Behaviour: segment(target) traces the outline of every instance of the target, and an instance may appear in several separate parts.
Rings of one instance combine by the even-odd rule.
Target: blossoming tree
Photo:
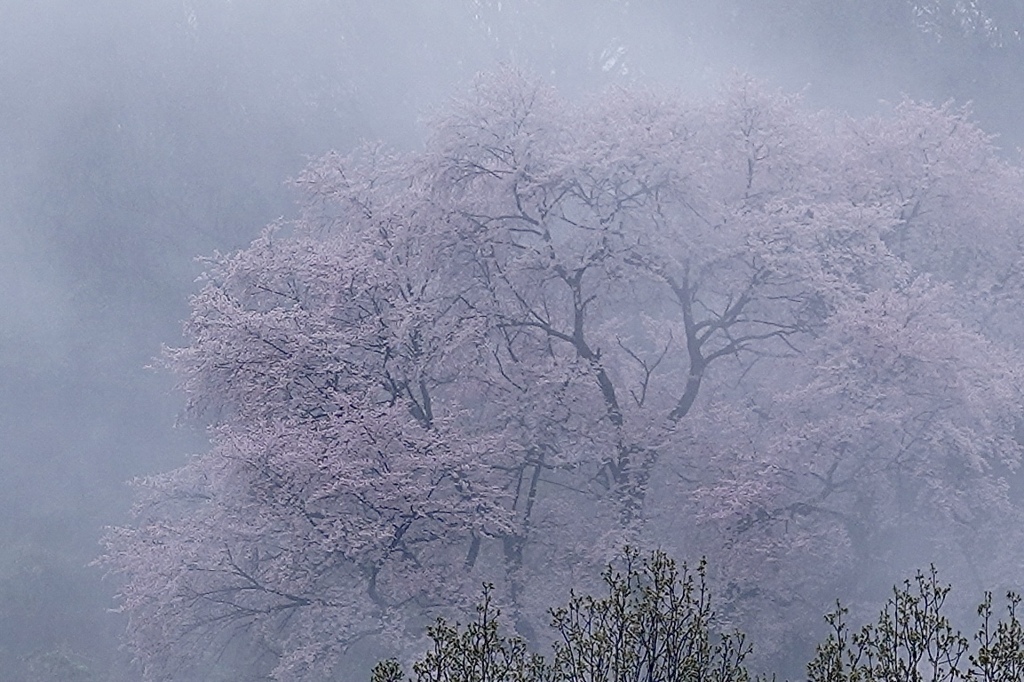
[[[104,563],[123,578],[122,607],[130,617],[129,641],[151,678],[171,677],[214,640],[251,653],[278,680],[328,674],[352,644],[367,636],[402,636],[403,625],[430,611],[471,601],[482,578],[496,582],[519,631],[529,638],[567,585],[586,578],[626,541],[660,543],[688,555],[706,553],[735,615],[786,641],[779,624],[821,612],[817,597],[851,576],[850,560],[872,558],[886,534],[913,522],[928,537],[960,549],[1019,518],[1012,492],[1021,447],[1015,435],[1022,399],[1019,350],[1021,176],[960,109],[904,103],[884,117],[860,121],[804,110],[798,100],[739,79],[705,102],[637,89],[616,89],[576,104],[512,70],[486,75],[435,119],[423,150],[400,155],[370,146],[349,156],[330,155],[312,164],[297,181],[305,196],[298,220],[271,227],[246,250],[213,258],[187,327],[189,345],[167,353],[195,413],[213,423],[213,448],[174,472],[142,481],[135,522],[109,532]]]

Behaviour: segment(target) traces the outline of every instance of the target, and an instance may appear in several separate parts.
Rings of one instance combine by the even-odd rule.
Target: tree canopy
[[[401,155],[375,145],[313,162],[295,182],[303,193],[300,218],[271,226],[245,250],[212,258],[186,327],[189,345],[167,351],[195,417],[212,423],[213,448],[173,472],[141,481],[135,521],[108,534],[104,564],[121,576],[130,643],[150,679],[172,678],[221,646],[244,651],[279,681],[328,674],[365,637],[401,642],[426,614],[469,603],[481,578],[491,581],[519,632],[530,639],[555,596],[594,573],[627,542],[657,542],[683,555],[708,554],[728,612],[772,650],[784,648],[841,584],[864,584],[858,565],[902,566],[893,538],[913,538],[923,549],[949,549],[979,575],[998,580],[1014,561],[1011,549],[991,559],[979,550],[1024,528],[1013,492],[1021,451],[1018,429],[1022,400],[1020,351],[1021,167],[1002,158],[965,109],[906,101],[870,120],[807,110],[798,99],[739,76],[704,101],[638,88],[617,88],[574,102],[541,82],[509,69],[484,75],[434,117],[423,149]]]

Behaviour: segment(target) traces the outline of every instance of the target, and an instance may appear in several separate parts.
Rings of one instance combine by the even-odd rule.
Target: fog
[[[509,63],[553,82],[567,97],[620,83],[704,93],[735,71],[802,95],[811,108],[830,107],[863,116],[905,96],[933,101],[973,101],[977,119],[1010,155],[1024,137],[1019,111],[1024,103],[1024,9],[1014,0],[966,2],[891,0],[819,2],[543,0],[150,0],[5,0],[0,10],[0,476],[0,679],[59,679],[76,665],[83,679],[128,679],[129,668],[117,645],[124,619],[111,611],[117,586],[92,565],[104,527],[126,522],[132,497],[127,480],[171,469],[207,446],[202,424],[178,423],[183,403],[168,372],[154,367],[163,345],[178,345],[203,256],[243,248],[270,222],[295,215],[295,192],[288,184],[312,158],[377,138],[398,149],[414,149],[425,137],[424,117],[465,88],[477,72]]]

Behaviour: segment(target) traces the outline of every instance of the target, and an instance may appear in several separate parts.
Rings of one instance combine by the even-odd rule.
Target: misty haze
[[[1024,638],[1011,593],[1024,589],[1024,165],[1024,6],[1017,0],[719,0],[151,0],[5,0],[0,18],[0,681],[370,680],[464,680],[686,679],[711,665],[722,682],[766,673],[793,680],[914,679],[914,670],[970,680],[1018,679],[1024,669]],[[676,638],[698,653],[639,655],[646,643]],[[581,651],[626,667],[602,678]],[[915,623],[927,629],[931,649],[900,638]],[[992,632],[976,639],[987,591]],[[604,650],[619,625],[631,644]]]

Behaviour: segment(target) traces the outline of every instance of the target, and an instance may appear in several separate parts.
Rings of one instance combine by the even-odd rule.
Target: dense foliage
[[[691,572],[684,563],[680,572],[674,561],[661,551],[645,556],[627,548],[619,567],[609,565],[603,575],[608,594],[603,599],[573,594],[565,607],[551,610],[552,626],[559,634],[549,663],[541,655],[530,653],[522,638],[501,636],[499,625],[500,611],[492,605],[491,586],[485,586],[483,598],[477,609],[478,618],[464,628],[440,620],[427,631],[434,647],[413,666],[416,682],[575,682],[603,680],[621,682],[704,680],[708,682],[746,682],[750,679],[743,662],[750,649],[741,633],[716,633],[716,618],[705,579],[705,563]],[[401,682],[404,678],[400,664],[393,659],[379,663],[373,671],[373,682]]]
[[[744,662],[752,647],[739,632],[721,634],[705,581],[705,563],[692,573],[658,550],[645,557],[627,549],[619,569],[609,565],[604,574],[608,595],[602,598],[572,596],[567,606],[551,610],[553,628],[558,632],[550,662],[530,651],[522,638],[500,635],[500,611],[493,606],[488,586],[477,609],[477,619],[463,627],[440,620],[427,631],[433,648],[413,666],[416,682],[617,682],[664,681],[747,682],[752,679]],[[981,623],[971,643],[950,621],[942,609],[951,586],[940,583],[934,568],[897,587],[874,623],[868,623],[852,634],[844,619],[848,611],[840,605],[825,618],[833,630],[807,667],[807,682],[1015,682],[1024,674],[1024,628],[1016,615],[1021,597],[1008,593],[1006,619],[993,619],[991,592],[977,609]],[[373,669],[372,682],[401,682],[406,679],[399,661],[392,659],[380,663]]]
[[[1024,669],[1024,630],[1017,614],[1021,596],[1014,592],[1006,593],[1007,614],[1005,619],[993,620],[992,595],[989,591],[976,610],[981,622],[972,642],[957,629],[942,610],[951,587],[939,582],[934,565],[928,573],[918,573],[913,581],[905,581],[902,588],[896,588],[874,624],[868,623],[852,634],[844,620],[847,610],[840,605],[825,618],[833,630],[808,666],[808,682],[916,682],[933,681],[1008,682],[1021,679]]]
[[[796,99],[739,78],[704,102],[636,89],[613,89],[582,103],[566,101],[545,85],[508,70],[482,76],[467,95],[437,115],[424,150],[398,155],[371,145],[350,157],[326,155],[297,180],[306,195],[300,220],[271,227],[247,249],[212,259],[186,328],[189,344],[167,353],[196,414],[214,422],[214,448],[176,471],[141,481],[136,520],[108,534],[105,565],[122,576],[130,643],[150,678],[175,677],[228,647],[281,681],[327,675],[363,640],[404,641],[427,614],[467,605],[481,579],[492,582],[520,634],[532,641],[557,595],[593,575],[628,541],[710,556],[726,610],[775,652],[790,645],[841,585],[856,586],[908,561],[901,547],[964,556],[974,574],[993,584],[1020,564],[1022,512],[1012,493],[1022,447],[1016,431],[1022,405],[1020,334],[1022,175],[959,108],[903,102],[885,117],[862,120],[806,111]],[[978,549],[997,544],[1008,551],[988,561]]]

